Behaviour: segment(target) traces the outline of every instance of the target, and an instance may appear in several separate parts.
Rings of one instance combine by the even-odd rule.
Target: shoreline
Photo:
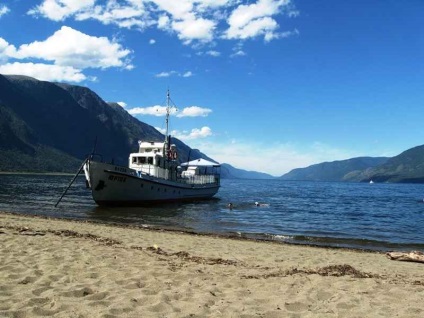
[[[373,317],[378,316],[421,317],[424,313],[424,264],[389,260],[382,252],[354,250],[343,248],[317,247],[231,237],[215,236],[177,231],[69,220],[0,212],[0,235],[2,242],[0,257],[0,316],[11,317],[71,317],[254,317]]]
[[[423,251],[420,244],[415,244],[411,243],[407,244],[401,244],[386,242],[378,242],[380,247],[375,246],[370,248],[360,247],[341,245],[334,245],[326,244],[299,242],[281,240],[265,237],[269,235],[251,235],[243,233],[239,234],[233,233],[223,233],[197,232],[182,228],[176,228],[168,226],[162,227],[151,225],[137,225],[113,222],[105,222],[92,219],[63,218],[38,214],[30,214],[22,212],[0,211],[0,214],[8,214],[33,218],[60,220],[74,222],[97,224],[122,228],[142,229],[151,231],[183,233],[190,235],[213,237],[225,239],[243,240],[257,242],[265,242],[273,244],[301,246],[328,249],[338,249],[350,251],[355,251],[367,253],[379,253],[383,254],[392,251],[411,251],[416,250]]]
[[[0,211],[0,215],[5,214],[13,215],[31,218],[36,218],[48,220],[58,220],[67,222],[82,223],[88,224],[109,226],[118,228],[127,229],[143,230],[157,232],[162,232],[177,233],[196,236],[202,236],[221,239],[224,239],[253,242],[261,242],[279,245],[289,245],[309,247],[321,249],[336,249],[366,253],[372,253],[385,254],[386,250],[381,250],[369,248],[360,248],[341,246],[333,246],[321,244],[298,243],[279,240],[252,237],[244,235],[239,235],[231,233],[205,233],[169,227],[161,227],[150,225],[136,225],[111,222],[105,222],[88,219],[80,220],[82,219],[64,218],[59,218],[42,215],[5,211]]]

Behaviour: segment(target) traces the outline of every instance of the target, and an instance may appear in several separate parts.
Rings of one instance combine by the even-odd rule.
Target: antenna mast
[[[165,120],[166,126],[165,139],[163,151],[163,156],[166,156],[169,148],[168,142],[169,126],[169,118],[171,109],[170,102],[170,93],[168,88],[167,92],[166,111],[166,122]]]

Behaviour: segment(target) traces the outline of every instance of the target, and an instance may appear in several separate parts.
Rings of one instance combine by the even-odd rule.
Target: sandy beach
[[[91,223],[23,216],[0,212],[0,317],[243,317],[424,317],[424,264],[389,260],[383,253],[282,244],[137,228],[115,226]]]

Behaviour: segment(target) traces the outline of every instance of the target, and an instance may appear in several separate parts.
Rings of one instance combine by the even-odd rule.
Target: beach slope
[[[424,264],[389,260],[383,253],[282,244],[155,230],[25,216],[0,212],[0,317],[235,317],[424,317]]]

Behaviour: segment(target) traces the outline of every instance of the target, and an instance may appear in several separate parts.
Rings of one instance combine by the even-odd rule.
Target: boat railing
[[[196,185],[203,184],[213,184],[218,183],[218,180],[216,176],[211,174],[212,175],[196,175],[180,178],[177,180],[180,182],[188,184],[198,184]]]
[[[161,168],[154,165],[148,164],[140,165],[140,170],[137,169],[137,174],[139,177],[144,176],[149,176],[162,179],[168,180],[172,180],[176,181],[180,183],[201,185],[202,184],[219,184],[220,178],[218,174],[191,175],[187,176],[177,176],[176,172],[171,172],[170,170]]]

